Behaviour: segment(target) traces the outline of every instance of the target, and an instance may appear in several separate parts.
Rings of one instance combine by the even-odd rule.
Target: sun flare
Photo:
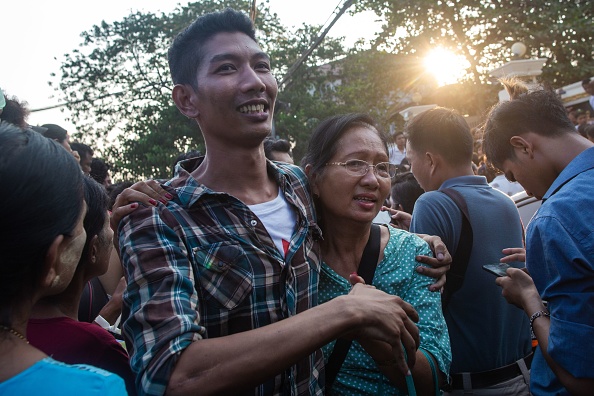
[[[425,69],[435,77],[439,86],[441,86],[455,83],[458,81],[464,76],[469,65],[468,61],[463,57],[441,47],[433,48],[425,57],[424,62]]]

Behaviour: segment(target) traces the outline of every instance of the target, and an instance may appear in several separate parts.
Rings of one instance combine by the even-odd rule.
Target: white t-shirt
[[[520,192],[524,191],[524,188],[517,182],[511,182],[502,174],[495,177],[490,184],[490,186],[499,190],[505,193],[510,196]]]
[[[279,189],[277,197],[271,201],[248,206],[261,221],[274,242],[281,255],[285,257],[288,250],[288,247],[296,226],[297,217],[294,211],[287,202],[282,191]]]
[[[406,150],[405,148],[402,152],[398,149],[397,145],[393,144],[392,144],[388,146],[389,152],[389,162],[396,165],[400,165],[402,161],[406,158]]]

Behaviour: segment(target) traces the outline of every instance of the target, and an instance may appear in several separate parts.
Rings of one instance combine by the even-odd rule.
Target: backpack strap
[[[447,279],[442,296],[442,308],[445,313],[452,295],[462,287],[468,266],[473,244],[473,232],[468,211],[467,203],[461,193],[451,188],[438,190],[451,198],[458,207],[462,215],[462,224],[461,231],[456,251],[452,256],[452,263],[450,269],[447,274]]]
[[[372,284],[374,275],[379,257],[381,237],[381,233],[380,226],[376,224],[371,225],[370,235],[359,264],[358,275],[362,277],[368,285]],[[325,383],[326,390],[330,389],[348,353],[353,340],[349,340],[340,338],[336,340],[335,345],[326,365],[325,369],[326,385]]]

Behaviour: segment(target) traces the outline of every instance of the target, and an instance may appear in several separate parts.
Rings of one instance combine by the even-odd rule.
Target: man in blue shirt
[[[462,116],[449,109],[436,108],[416,116],[405,128],[408,135],[407,152],[412,171],[425,193],[415,202],[410,231],[440,236],[450,252],[454,252],[453,269],[464,262],[468,262],[462,286],[452,294],[445,283],[449,302],[444,308],[444,314],[450,335],[452,351],[452,389],[450,395],[471,393],[475,395],[529,395],[529,375],[531,344],[528,320],[521,310],[507,304],[495,282],[494,276],[482,269],[482,265],[497,262],[501,259],[503,247],[523,245],[522,226],[518,212],[512,200],[505,194],[491,187],[484,176],[474,176],[471,166],[473,139],[468,125]],[[444,189],[455,190],[466,203],[473,239],[471,248],[465,248],[470,232],[463,234],[463,215],[453,199],[444,193]],[[471,251],[465,260],[459,250]],[[451,269],[446,280],[452,285]]]
[[[526,239],[526,265],[530,275],[521,270],[509,269],[506,277],[498,278],[497,283],[503,287],[503,295],[511,303],[523,309],[528,317],[538,342],[531,373],[531,390],[533,395],[591,395],[594,388],[594,345],[591,341],[594,333],[594,229],[594,144],[578,134],[567,116],[563,104],[553,92],[541,90],[528,93],[526,87],[516,81],[507,81],[503,83],[511,93],[511,101],[500,104],[490,112],[485,128],[484,148],[489,160],[506,174],[508,180],[520,182],[528,194],[542,199],[542,205],[529,224]]]

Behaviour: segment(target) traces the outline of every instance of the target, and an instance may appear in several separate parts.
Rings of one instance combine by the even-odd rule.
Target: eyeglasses
[[[374,173],[378,176],[384,178],[392,178],[396,175],[397,171],[397,166],[388,162],[384,162],[373,165],[365,161],[353,159],[345,162],[337,162],[327,163],[326,166],[331,165],[335,165],[342,166],[346,169],[348,173],[352,175],[361,177],[367,174],[370,167],[374,169]]]

